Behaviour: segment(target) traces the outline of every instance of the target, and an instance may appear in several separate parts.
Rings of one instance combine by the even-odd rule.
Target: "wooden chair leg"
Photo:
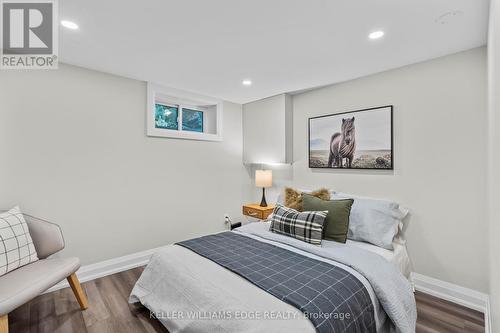
[[[86,310],[88,307],[88,302],[87,298],[85,294],[75,273],[74,273],[67,277],[67,281],[68,281],[77,300],[82,310]]]
[[[8,321],[8,314],[4,314],[6,315],[0,316],[0,333],[7,333],[9,332]]]

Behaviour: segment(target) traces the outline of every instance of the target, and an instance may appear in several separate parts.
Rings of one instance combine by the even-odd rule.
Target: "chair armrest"
[[[53,254],[62,250],[65,246],[63,235],[59,225],[47,221],[25,214],[23,214],[28,225],[29,231],[39,258],[44,259]]]

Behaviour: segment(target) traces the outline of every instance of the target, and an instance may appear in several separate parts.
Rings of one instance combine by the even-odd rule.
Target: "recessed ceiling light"
[[[373,40],[376,39],[378,39],[384,36],[384,31],[374,31],[369,34],[369,38]]]
[[[252,81],[248,79],[246,79],[242,81],[242,84],[245,86],[250,86],[252,85]]]
[[[71,21],[63,20],[61,21],[61,25],[69,29],[74,30],[76,30],[80,27],[75,23]]]

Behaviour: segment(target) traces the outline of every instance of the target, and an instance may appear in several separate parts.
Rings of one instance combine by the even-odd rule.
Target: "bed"
[[[354,320],[346,321],[343,329],[323,330],[300,310],[288,302],[253,283],[246,277],[181,244],[169,245],[155,253],[131,292],[129,303],[141,302],[171,332],[325,332],[329,331],[362,332],[366,331],[387,332],[415,332],[416,308],[411,285],[405,276],[409,274],[409,262],[405,246],[401,244],[391,251],[361,242],[349,241],[345,244],[328,241],[324,241],[321,246],[316,246],[288,237],[270,232],[268,222],[257,222],[248,224],[231,232],[220,233],[220,236],[236,238],[264,246],[269,246],[291,255],[299,255],[343,270],[360,282],[369,297],[373,319],[373,327],[368,330]],[[347,305],[350,309],[349,301],[356,302],[358,300],[347,300]],[[353,318],[362,314],[352,313]]]

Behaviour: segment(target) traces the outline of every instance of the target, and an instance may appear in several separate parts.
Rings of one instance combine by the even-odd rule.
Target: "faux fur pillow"
[[[285,188],[285,195],[284,206],[294,209],[298,211],[303,211],[302,198],[302,193],[292,188]],[[315,190],[308,194],[323,200],[330,200],[330,193],[327,189],[321,188],[323,189]]]

